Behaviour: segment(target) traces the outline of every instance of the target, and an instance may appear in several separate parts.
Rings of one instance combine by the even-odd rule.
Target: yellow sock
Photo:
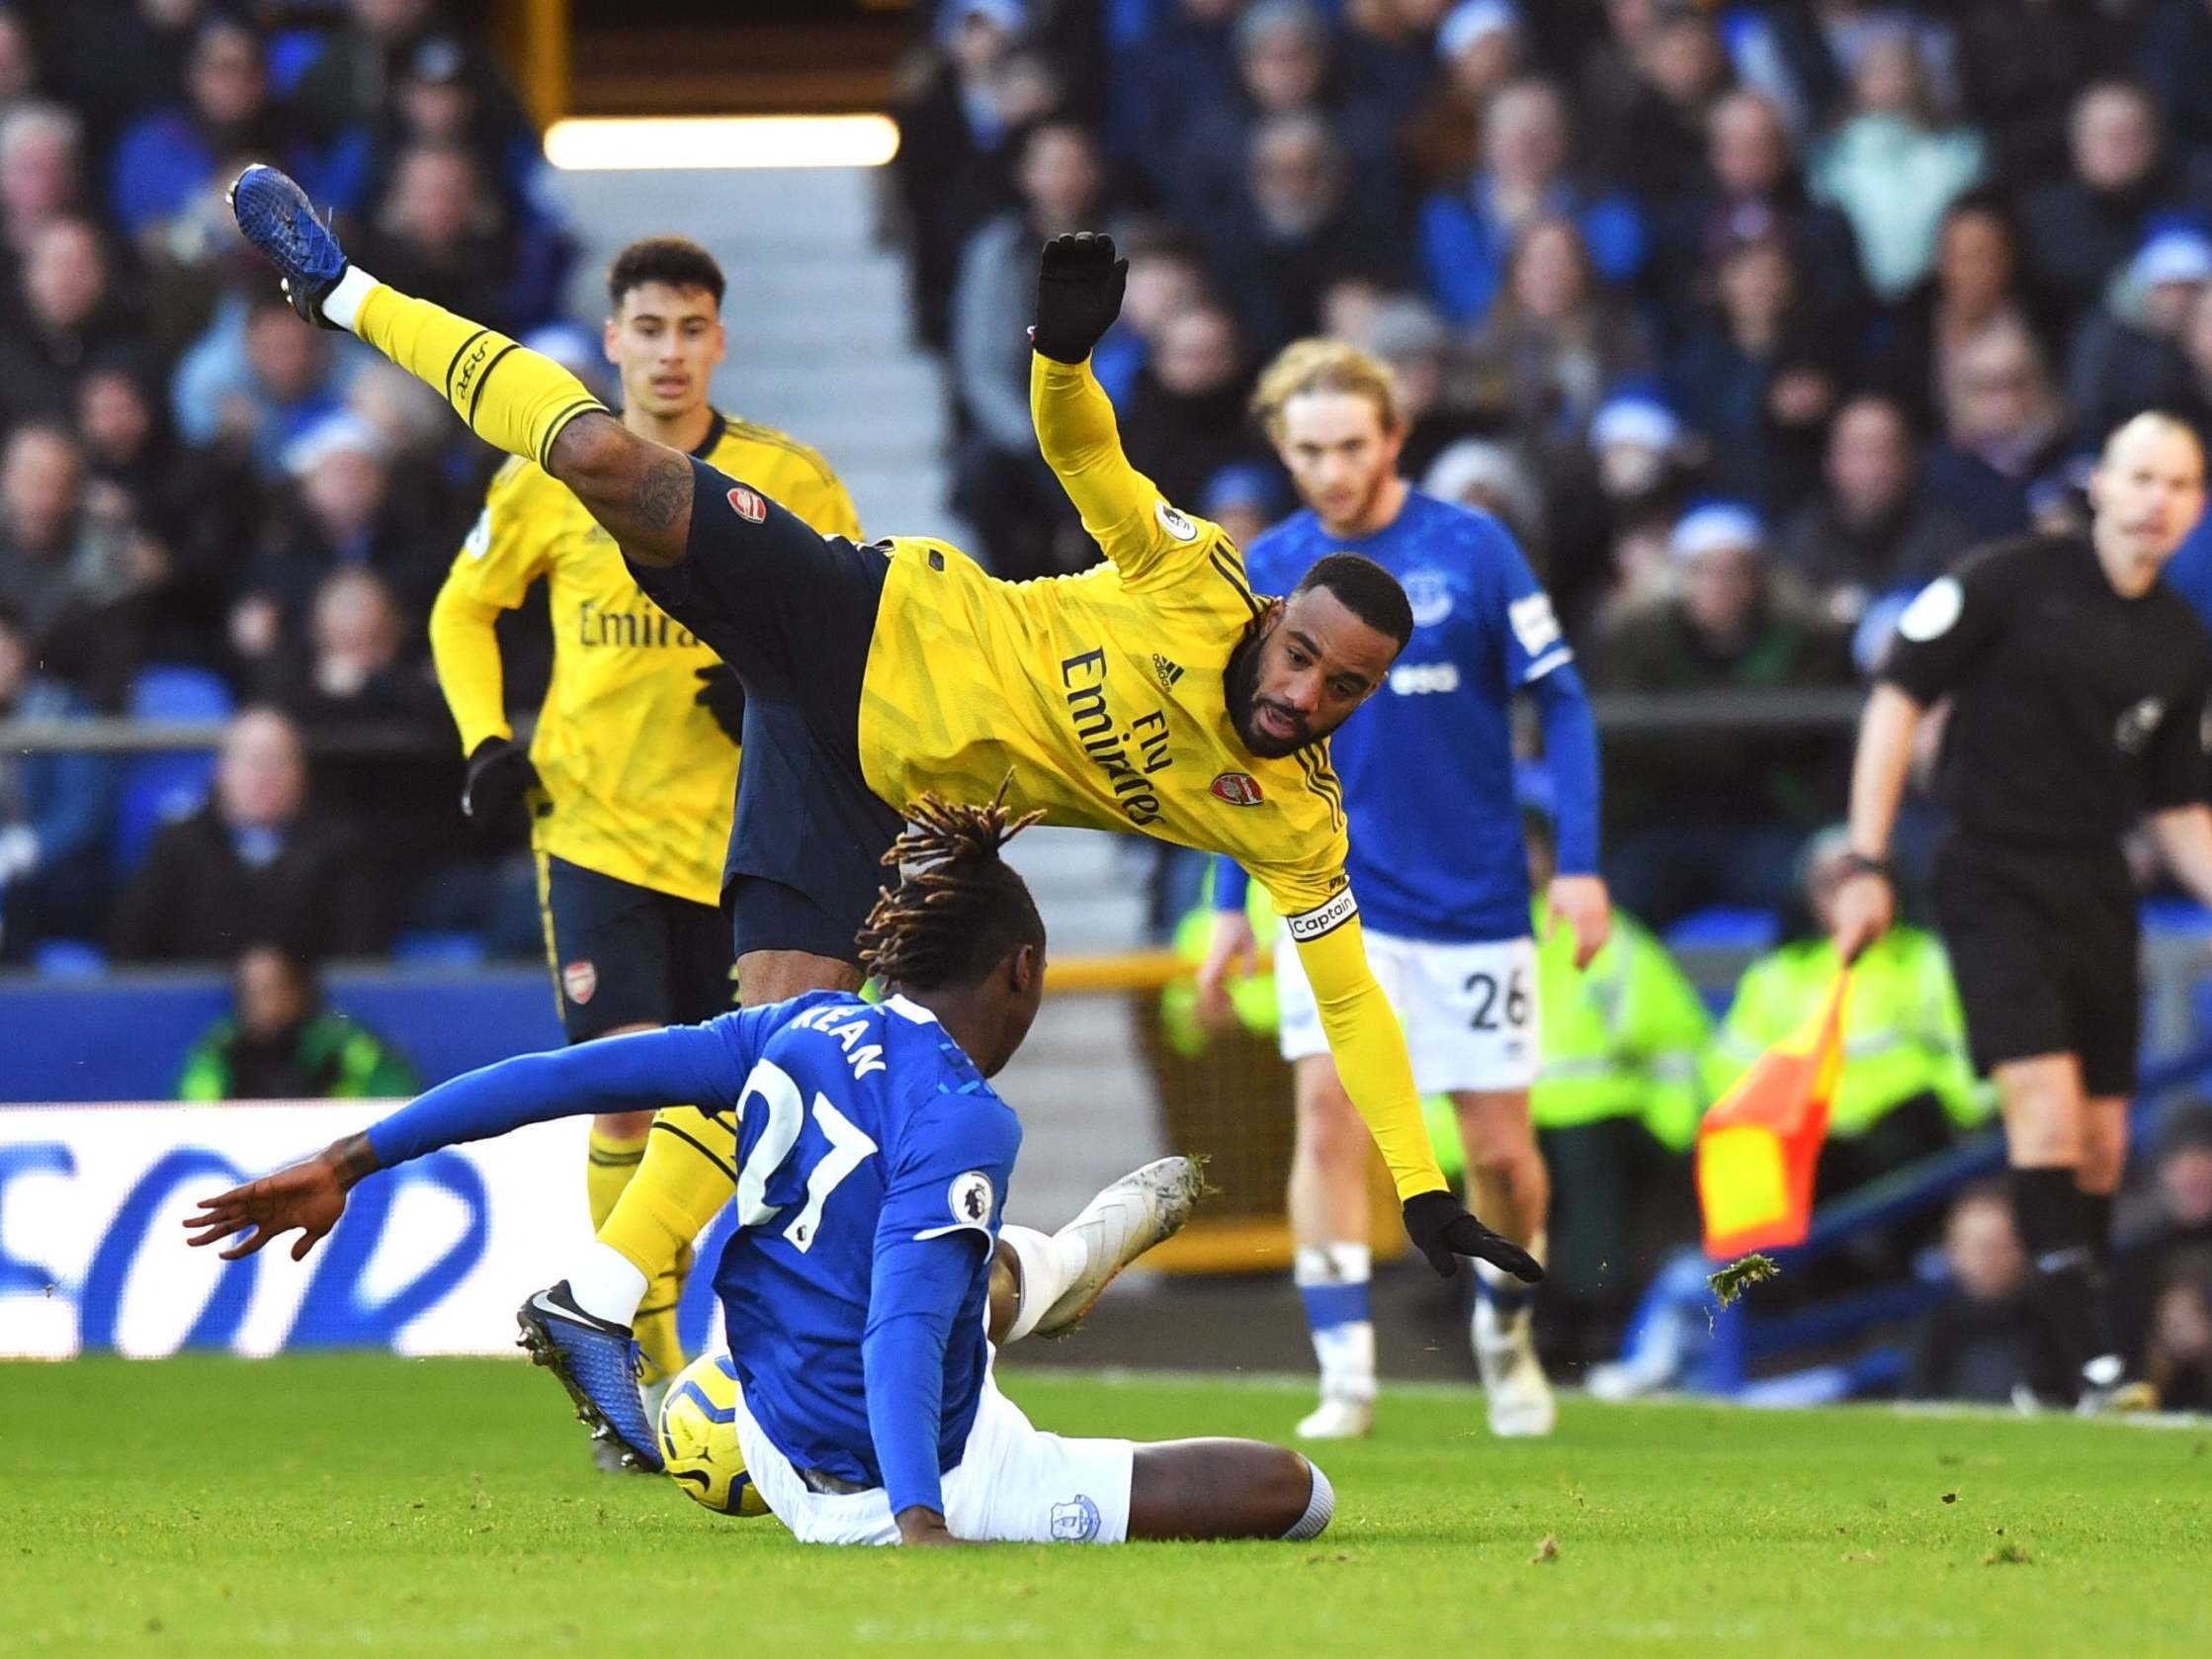
[[[710,1114],[690,1105],[675,1105],[657,1112],[640,1164],[598,1231],[598,1241],[612,1247],[650,1280],[659,1278],[682,1255],[734,1192],[734,1119],[726,1112]],[[648,1288],[647,1303],[657,1300]]]
[[[617,1136],[594,1126],[589,1133],[586,1178],[588,1207],[594,1231],[603,1225],[642,1161],[648,1136]]]
[[[544,465],[554,437],[576,415],[605,408],[571,373],[552,360],[427,302],[379,284],[362,300],[353,329],[360,337],[437,391],[479,437],[498,448]]]

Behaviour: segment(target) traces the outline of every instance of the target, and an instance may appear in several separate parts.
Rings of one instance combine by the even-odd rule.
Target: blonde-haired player
[[[529,800],[547,943],[565,1034],[571,1043],[710,1018],[731,1005],[732,934],[720,907],[737,779],[744,697],[734,672],[640,591],[615,543],[572,492],[536,463],[515,457],[501,469],[435,603],[430,632],[439,676],[469,760],[464,807],[474,818],[498,820]],[[845,488],[820,456],[777,431],[726,417],[709,403],[710,376],[724,356],[723,274],[705,248],[680,237],[653,237],[626,246],[609,267],[604,352],[621,376],[625,427],[766,486],[818,533],[858,537],[860,527]],[[516,744],[505,711],[496,620],[542,578],[548,583],[554,643],[553,676],[528,752]],[[593,1229],[603,1224],[643,1157],[651,1113],[621,1113],[594,1118],[585,1179]],[[674,1319],[689,1251],[653,1282],[635,1326],[651,1377],[671,1375],[683,1364]]]
[[[1477,1208],[1541,1257],[1550,1186],[1528,1113],[1537,1058],[1536,967],[1511,740],[1511,699],[1527,690],[1542,708],[1548,759],[1558,781],[1561,872],[1551,887],[1551,911],[1574,929],[1578,964],[1596,953],[1610,925],[1606,890],[1596,874],[1598,770],[1595,727],[1548,599],[1498,520],[1413,491],[1397,470],[1405,430],[1388,368],[1341,341],[1296,341],[1263,372],[1251,403],[1308,506],[1247,550],[1254,582],[1264,592],[1324,556],[1356,552],[1388,568],[1409,597],[1414,631],[1363,720],[1339,734],[1332,748],[1351,826],[1349,872],[1369,920],[1368,957],[1404,1022],[1418,1088],[1452,1096],[1468,1153]],[[1376,1384],[1373,1328],[1368,1315],[1368,1146],[1320,1028],[1314,996],[1293,949],[1276,952],[1283,1054],[1296,1068],[1297,1130],[1288,1199],[1296,1242],[1295,1270],[1321,1369],[1321,1401],[1298,1430],[1308,1439],[1363,1435],[1371,1425]],[[1532,1347],[1527,1287],[1482,1264],[1473,1337],[1493,1433],[1517,1437],[1550,1432],[1554,1400]],[[1216,868],[1217,934],[1200,978],[1202,996],[1218,1006],[1229,970],[1254,954],[1241,871],[1225,858]]]

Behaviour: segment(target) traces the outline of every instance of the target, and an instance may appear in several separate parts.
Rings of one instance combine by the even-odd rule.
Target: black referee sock
[[[2015,1169],[2010,1173],[2015,1216],[2032,1267],[2031,1293],[2044,1327],[2046,1359],[2031,1379],[2039,1392],[2070,1403],[2081,1392],[2083,1365],[2107,1353],[2096,1252],[2092,1244],[2092,1201],[2077,1186],[2075,1173],[2067,1169]]]
[[[2113,1243],[2111,1235],[2115,1196],[2109,1193],[2084,1193],[2082,1197],[2087,1213],[2088,1241],[2094,1258],[2096,1270],[2100,1277],[2109,1272],[2112,1257]]]

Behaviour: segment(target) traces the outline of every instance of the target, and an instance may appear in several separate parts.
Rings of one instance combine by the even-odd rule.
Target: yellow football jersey
[[[739,752],[708,711],[696,705],[700,669],[720,662],[716,653],[666,616],[638,589],[612,538],[563,484],[519,457],[502,467],[439,595],[430,626],[438,672],[467,753],[488,737],[510,738],[493,625],[499,612],[519,605],[535,580],[547,578],[554,643],[553,669],[530,748],[551,807],[533,826],[538,850],[610,877],[702,904],[718,904],[733,806]],[[844,487],[820,456],[777,431],[717,415],[697,455],[726,473],[749,480],[818,531],[859,539],[859,523]]]
[[[993,579],[958,551],[934,541],[894,539],[864,676],[858,739],[865,781],[882,800],[902,804],[929,790],[968,800],[987,799],[1011,773],[1010,802],[1061,824],[1133,830],[1238,859],[1287,917],[1341,1078],[1405,1197],[1445,1186],[1428,1142],[1402,1030],[1370,969],[1344,864],[1348,843],[1340,791],[1323,742],[1269,760],[1245,749],[1227,713],[1225,668],[1265,601],[1251,592],[1236,549],[1219,526],[1181,513],[1125,459],[1111,405],[1087,366],[1033,360],[1032,407],[1043,452],[1111,563],[1072,576],[1014,583]]]
[[[1285,758],[1261,759],[1245,749],[1228,715],[1224,679],[1230,656],[1263,603],[1251,592],[1235,548],[1215,524],[1187,517],[1153,493],[1099,539],[1113,561],[1072,576],[1014,583],[993,579],[964,554],[934,541],[895,539],[863,687],[859,745],[868,786],[887,802],[907,802],[930,788],[955,799],[987,800],[1011,773],[1010,801],[1055,823],[1146,833],[1238,859],[1287,915],[1311,911],[1343,886],[1346,836],[1340,790],[1320,743]]]

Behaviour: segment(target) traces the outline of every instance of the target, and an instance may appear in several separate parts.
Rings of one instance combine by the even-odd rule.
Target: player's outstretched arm
[[[379,1122],[302,1162],[201,1202],[185,1222],[193,1247],[210,1245],[253,1227],[258,1231],[220,1253],[226,1260],[256,1253],[284,1232],[301,1231],[292,1256],[299,1261],[344,1213],[346,1191],[368,1175],[463,1142],[491,1138],[530,1123],[567,1116],[651,1110],[673,1099],[726,1103],[734,1094],[729,1073],[745,1071],[715,1025],[665,1028],[501,1061],[442,1084]]]
[[[684,555],[693,480],[688,459],[626,430],[573,375],[551,359],[425,301],[404,296],[352,265],[299,187],[277,168],[249,166],[231,187],[230,200],[241,232],[281,273],[285,292],[304,318],[321,326],[350,330],[439,393],[473,432],[495,447],[538,463],[571,488],[629,556],[648,565],[672,565]]]
[[[1045,246],[1041,258],[1030,393],[1032,417],[1042,454],[1077,509],[1086,531],[1127,576],[1141,575],[1163,547],[1199,545],[1197,533],[1185,522],[1181,534],[1169,534],[1156,518],[1162,499],[1154,483],[1131,465],[1121,444],[1113,406],[1089,367],[1090,351],[1118,315],[1128,263],[1116,257],[1112,237],[1087,233],[1060,236]]]

